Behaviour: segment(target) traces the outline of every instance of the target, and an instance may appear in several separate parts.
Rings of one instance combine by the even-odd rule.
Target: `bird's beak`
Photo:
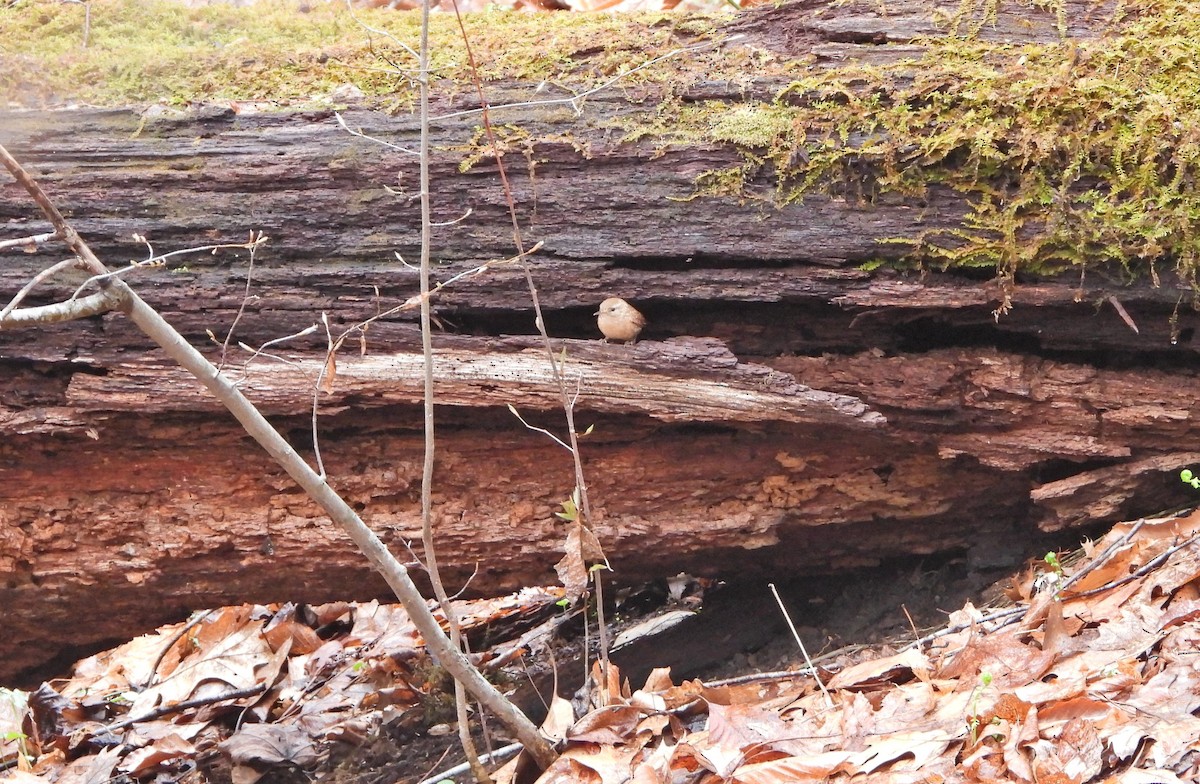
[[[600,315],[600,311],[596,311],[593,315],[595,316],[599,316]]]

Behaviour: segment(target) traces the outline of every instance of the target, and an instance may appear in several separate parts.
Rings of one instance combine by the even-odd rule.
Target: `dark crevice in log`
[[[1041,485],[1053,483],[1080,474],[1119,465],[1117,460],[1104,460],[1075,461],[1061,460],[1050,460],[1039,464],[1031,475],[1034,481]]]

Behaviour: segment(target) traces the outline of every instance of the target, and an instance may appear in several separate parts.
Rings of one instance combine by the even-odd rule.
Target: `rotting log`
[[[1031,533],[1157,510],[1187,499],[1173,471],[1195,460],[1195,315],[1186,287],[1135,282],[1101,272],[1000,284],[975,274],[863,270],[863,263],[901,258],[904,248],[884,240],[959,226],[968,210],[961,193],[933,185],[916,206],[899,196],[863,201],[816,193],[794,203],[695,196],[699,176],[744,162],[732,144],[625,139],[605,121],[654,114],[657,88],[635,83],[588,97],[582,119],[563,105],[496,111],[495,122],[519,124],[524,141],[505,154],[527,238],[544,244],[531,261],[550,330],[566,351],[581,423],[597,425],[583,443],[597,531],[622,582],[684,571],[722,575],[849,569],[892,556],[974,549],[996,559],[1018,554]],[[166,365],[122,317],[112,315],[0,336],[0,588],[8,634],[0,642],[0,679],[27,673],[47,661],[220,602],[366,598],[386,592],[346,540],[186,377]],[[190,256],[183,267],[134,275],[133,285],[196,344],[221,355],[207,331],[255,346],[305,329],[327,312],[335,334],[413,296],[417,279],[392,253],[415,259],[417,205],[384,189],[413,181],[414,159],[344,133],[330,110],[239,113],[229,106],[204,106],[177,113],[128,108],[21,111],[0,115],[0,132],[110,265],[142,256],[135,231],[164,251],[267,232],[272,242],[256,259],[247,301],[245,255]],[[438,294],[439,453],[434,501],[448,579],[484,593],[551,580],[563,530],[553,516],[574,482],[565,453],[506,412],[511,403],[536,427],[562,428],[543,353],[536,343],[523,272],[499,264]],[[414,317],[408,312],[377,322],[343,348],[327,390],[314,390],[325,338],[297,338],[253,359],[234,348],[225,364],[301,448],[313,453],[309,408],[317,400],[320,451],[332,481],[394,547],[419,539],[420,414]],[[889,4],[888,15],[810,0],[751,15],[734,26],[745,37],[726,45],[816,57],[803,68],[892,61],[914,53],[913,37],[945,31],[925,4]],[[437,122],[435,220],[448,222],[436,239],[442,280],[512,254],[511,231],[493,160],[459,170],[479,118],[470,115]],[[608,294],[634,301],[652,321],[636,346],[598,345],[592,312]],[[677,86],[687,100],[769,100],[786,80],[748,78],[741,84],[695,80]],[[979,30],[989,40],[1058,40],[1054,18],[1026,8]],[[402,145],[415,135],[415,121],[363,106],[343,112],[347,125]],[[45,230],[21,192],[5,182],[0,185],[0,239]],[[52,257],[0,251],[0,291],[13,293]],[[1096,35],[1103,14],[1068,6],[1067,39]],[[489,90],[495,100],[527,100],[535,86],[511,83]],[[469,90],[443,99],[442,114],[472,107]],[[774,186],[766,171],[751,186],[768,195]],[[1139,328],[1129,329],[1112,297]]]

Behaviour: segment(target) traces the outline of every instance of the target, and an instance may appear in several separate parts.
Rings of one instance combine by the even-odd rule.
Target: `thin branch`
[[[324,310],[321,314],[321,320],[326,336],[326,361],[318,372],[317,382],[313,386],[313,398],[310,419],[311,437],[313,445],[314,457],[319,475],[323,477],[327,476],[320,450],[320,439],[318,431],[318,422],[320,399],[321,392],[329,388],[335,380],[329,376],[331,371],[336,372],[336,355],[333,349],[333,339],[329,323],[328,315]]]
[[[102,275],[108,272],[105,267],[86,245],[46,194],[4,147],[0,144],[0,161],[16,180],[30,195],[54,227],[58,235],[83,262],[91,273]]]
[[[1057,590],[1060,594],[1069,589],[1078,581],[1104,563],[1120,549],[1130,543],[1146,522],[1145,517],[1137,521],[1127,532],[1112,543],[1101,553],[1094,557],[1061,585]]]
[[[370,135],[363,132],[363,131],[350,128],[340,113],[335,111],[334,113],[337,123],[349,134],[409,155],[417,156],[421,154],[418,152]]]
[[[147,268],[157,268],[163,266],[163,262],[130,262],[127,266],[99,275],[95,275],[89,278],[79,285],[68,298],[68,300],[77,298],[93,282],[101,282],[110,279],[123,276],[127,273]]]
[[[532,431],[541,433],[549,438],[569,452],[572,452],[572,447],[547,429],[531,425],[530,423],[525,420],[513,405],[509,404],[508,409],[526,428]]]
[[[313,324],[293,334],[273,339],[262,344],[258,348],[254,348],[244,343],[239,341],[238,346],[252,355],[242,363],[242,375],[245,376],[251,363],[260,356],[265,356],[299,368],[299,365],[276,355],[268,353],[266,349],[279,344],[312,334],[319,329],[319,324]]]
[[[118,309],[121,304],[121,295],[119,291],[104,290],[82,298],[41,306],[16,309],[0,320],[0,329],[66,322],[98,315]]]
[[[996,624],[988,630],[994,631],[1016,622],[1028,612],[1030,604],[1024,603],[1019,605],[990,612],[976,619],[944,628],[919,638],[906,646],[906,650],[920,647],[939,638],[967,630],[973,626],[981,626],[985,624]],[[1070,598],[1075,599],[1085,597],[1106,591],[1145,574],[1175,552],[1195,542],[1200,536],[1196,535],[1181,543],[1174,546],[1150,561],[1137,572],[1081,593],[1073,594]],[[1108,547],[1090,563],[1056,590],[1060,594],[1084,575],[1104,562],[1121,547],[1128,543],[1145,522],[1143,519],[1136,522],[1129,531]]]
[[[50,232],[16,239],[0,241],[0,250],[5,250],[9,248],[21,248],[29,252],[35,252],[38,246],[60,238],[56,232]]]
[[[146,259],[139,261],[132,261],[125,267],[95,275],[82,283],[71,297],[77,297],[90,283],[99,282],[136,270],[147,268],[155,268],[164,266],[169,259],[176,256],[207,252],[214,253],[218,250],[227,249],[248,249],[252,251],[258,246],[268,241],[268,237],[259,232],[256,239],[252,231],[252,239],[245,243],[225,243],[182,249],[159,255],[152,255]],[[134,236],[149,245],[147,241],[139,235]]]
[[[394,36],[390,32],[372,27],[361,21],[355,14],[352,4],[347,0],[346,4],[350,15],[359,26],[369,32],[380,36],[389,39],[408,54],[415,60],[422,61],[422,56],[408,45]],[[421,69],[422,76],[426,75],[426,69]]]
[[[515,742],[487,754],[480,756],[480,762],[485,763],[500,762],[513,756],[522,749],[521,744]],[[470,771],[470,763],[465,762],[425,779],[419,784],[435,784]]]
[[[251,240],[250,255],[246,277],[246,282],[241,303],[233,321],[230,326],[225,339],[221,345],[221,360],[217,368],[223,370],[230,342],[251,298],[251,288],[257,249],[259,245],[254,231],[251,231],[250,240]],[[262,232],[258,232],[257,238],[263,238]]]
[[[465,221],[469,216],[473,214],[473,208],[469,207],[464,214],[457,218],[446,221],[433,223],[432,225],[437,228],[449,226]]]
[[[1011,622],[1023,616],[1028,608],[1025,604],[991,612],[976,619],[942,629],[919,638],[908,645],[905,650],[919,648],[937,639],[969,629],[973,626],[999,621]],[[1006,623],[995,628],[1002,628]]]
[[[262,693],[268,688],[268,684],[260,683],[250,687],[230,691],[208,697],[203,697],[162,706],[135,717],[128,718],[103,726],[100,731],[111,732],[140,723],[179,713],[189,709],[217,703],[233,699],[238,699]]]
[[[782,600],[774,583],[769,583],[768,587],[774,597],[787,624],[804,657],[806,664],[824,697],[826,708],[833,708],[834,704],[831,696],[824,684],[816,667],[808,653],[787,609]]]
[[[169,650],[190,630],[210,616],[214,611],[208,610],[197,614],[174,634],[162,649],[152,665],[146,682],[142,689],[148,688],[154,684],[158,668]]]
[[[1114,588],[1145,576],[1166,561],[1176,552],[1192,545],[1200,539],[1200,534],[1196,534],[1160,553],[1138,569],[1122,578],[1074,595],[1070,598],[1082,598],[1091,596]]]
[[[423,0],[421,7],[421,21],[419,59],[419,116],[420,128],[419,151],[419,180],[421,225],[419,270],[420,292],[420,318],[423,364],[424,453],[421,492],[422,539],[427,570],[435,595],[447,621],[452,646],[466,649],[457,615],[444,587],[437,560],[432,517],[432,494],[435,457],[435,396],[430,293],[432,230],[430,155],[430,55],[429,32],[431,0]],[[459,740],[477,784],[491,784],[490,776],[480,760],[471,733],[467,694],[463,683],[455,679],[454,688]]]
[[[0,324],[4,321],[36,286],[42,282],[51,278],[59,272],[72,267],[78,263],[77,259],[72,258],[63,260],[37,273],[12,299],[0,312]]]
[[[424,299],[430,299],[444,289],[461,280],[476,277],[491,269],[520,262],[524,257],[534,253],[542,247],[543,243],[539,242],[524,254],[504,259],[493,260],[455,275],[431,288],[428,297],[418,294],[411,297],[401,304],[380,312],[369,318],[352,326],[340,335],[334,345],[334,351],[338,350],[353,333],[365,331],[374,322],[411,309],[418,307]],[[397,252],[395,257],[408,269],[418,269],[404,260]]]

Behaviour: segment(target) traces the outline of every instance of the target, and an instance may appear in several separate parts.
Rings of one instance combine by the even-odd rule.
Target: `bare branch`
[[[218,367],[223,368],[228,352],[228,348],[247,305],[251,300],[251,289],[257,250],[259,245],[256,239],[265,239],[264,235],[260,232],[251,231],[250,238],[250,255],[244,292],[239,308],[230,326],[225,339],[221,345],[221,361]]]
[[[242,377],[248,375],[247,369],[258,357],[263,356],[276,360],[294,367],[301,368],[300,365],[268,352],[267,349],[285,342],[309,335],[319,330],[319,324],[312,324],[304,329],[292,334],[270,340],[255,348],[239,341],[238,346],[252,355],[241,365]]]
[[[334,115],[339,125],[348,133],[352,135],[398,151],[407,154],[417,156],[421,154],[419,152],[397,145],[367,134],[360,130],[356,130],[349,127],[339,112],[334,111]]]
[[[311,410],[311,437],[313,445],[314,456],[319,475],[323,477],[327,476],[320,449],[320,440],[318,430],[318,420],[320,397],[321,391],[331,391],[334,380],[333,376],[336,372],[336,352],[327,312],[321,312],[321,324],[324,328],[326,339],[326,360],[319,371],[317,381],[313,386],[313,396]]]
[[[433,227],[443,227],[457,224],[467,219],[471,215],[473,214],[473,208],[468,208],[464,214],[457,218],[448,221],[433,223]]]
[[[508,409],[527,429],[543,434],[568,451],[572,452],[572,447],[547,429],[531,425],[528,421],[525,420],[513,405],[509,404]]]
[[[536,245],[521,254],[508,258],[492,260],[453,276],[445,281],[431,287],[427,295],[418,294],[411,297],[401,304],[388,309],[352,326],[340,335],[334,345],[334,350],[338,350],[349,336],[357,331],[363,331],[376,321],[383,319],[401,312],[419,307],[423,300],[429,300],[443,289],[461,280],[472,278],[494,268],[522,262],[523,258],[536,252],[544,245],[540,240]],[[404,260],[397,252],[395,257],[408,269],[418,269]]]
[[[35,287],[40,283],[51,278],[56,274],[77,264],[78,260],[73,258],[63,260],[41,271],[24,286],[0,312],[0,323],[3,323],[6,318]]]
[[[35,252],[38,246],[60,238],[56,232],[50,232],[17,239],[0,241],[0,250],[16,247],[22,248],[28,252]]]
[[[432,492],[435,455],[435,416],[434,361],[432,346],[432,312],[430,298],[432,231],[433,227],[430,191],[430,54],[429,31],[431,0],[422,0],[419,63],[419,108],[420,130],[419,188],[421,227],[421,239],[419,265],[421,338],[422,342],[424,392],[423,398],[424,446],[421,497],[422,539],[427,570],[433,590],[447,621],[451,643],[455,648],[469,650],[463,638],[456,612],[445,590],[437,560],[432,515]],[[471,734],[467,695],[463,682],[456,680],[454,684],[457,723],[460,743],[477,784],[491,784],[490,776],[480,760]]]
[[[64,322],[98,315],[121,308],[122,299],[121,292],[107,289],[85,297],[49,305],[16,309],[0,320],[0,329]]]
[[[150,243],[140,235],[134,236],[151,248],[151,255],[146,259],[139,261],[131,261],[126,267],[96,275],[83,282],[73,294],[72,298],[76,297],[89,285],[93,282],[100,282],[136,270],[146,268],[155,268],[164,266],[168,259],[178,256],[206,252],[214,253],[219,250],[230,249],[247,249],[253,252],[259,246],[267,242],[269,238],[260,232],[256,234],[252,231],[250,240],[244,243],[226,243],[194,247],[173,251],[159,255],[154,255]]]
[[[385,38],[389,39],[413,58],[419,61],[421,58],[419,53],[387,31],[374,28],[364,23],[355,15],[353,5],[347,0],[346,4],[350,14],[354,21],[367,31]]]
[[[144,262],[131,262],[125,267],[90,277],[78,286],[68,299],[75,299],[93,282],[101,282],[113,278],[121,276],[132,271],[147,268],[156,268],[162,266],[162,262],[154,263]]]
[[[85,264],[88,271],[101,275],[109,271],[82,241],[77,233],[51,201],[48,196],[11,155],[4,146],[0,144],[0,161],[30,195],[55,228],[56,232]]]

